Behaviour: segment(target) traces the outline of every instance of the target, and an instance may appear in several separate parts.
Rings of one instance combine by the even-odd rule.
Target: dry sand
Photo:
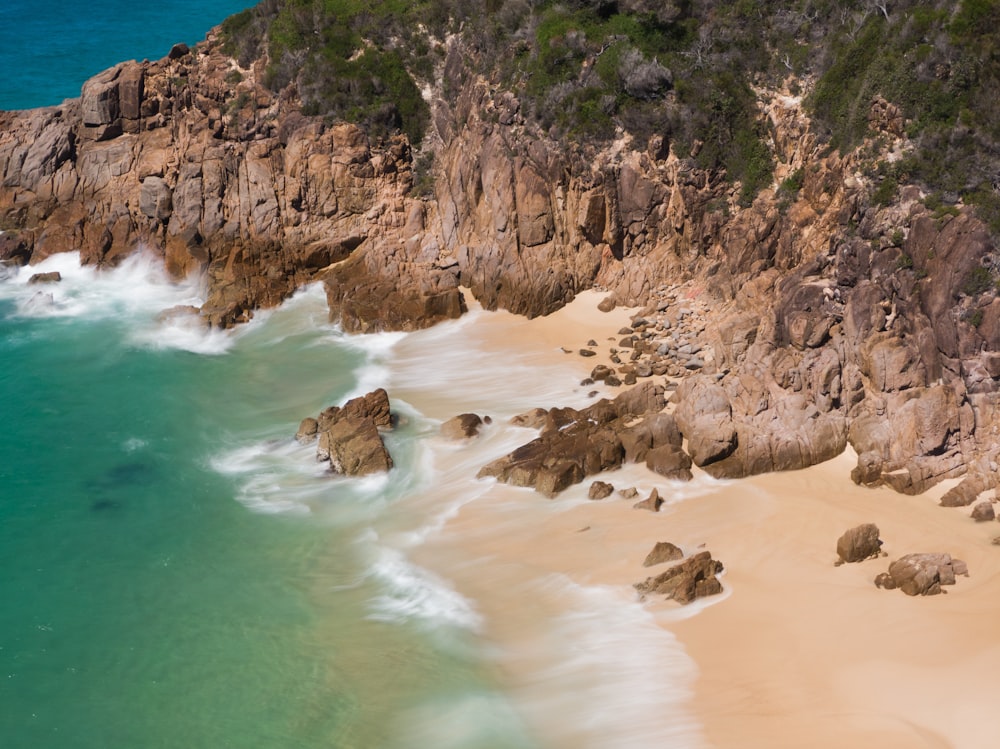
[[[655,541],[672,541],[690,553],[704,546],[726,565],[726,594],[685,609],[671,602],[645,602],[659,624],[676,635],[698,667],[690,709],[699,721],[704,744],[722,749],[860,747],[986,749],[1000,741],[1000,589],[1000,547],[990,544],[1000,525],[973,523],[965,510],[942,509],[935,504],[944,487],[927,496],[911,497],[857,487],[848,479],[854,456],[848,454],[806,470],[719,483],[699,473],[691,484],[672,484],[636,465],[596,477],[621,487],[639,485],[642,497],[654,485],[673,499],[657,514],[639,510],[616,495],[597,503],[584,500],[591,478],[551,502],[534,493],[498,485],[464,508],[449,522],[445,546],[452,545],[455,584],[481,604],[493,634],[502,641],[524,623],[510,606],[511,596],[490,596],[501,585],[509,592],[526,579],[562,575],[584,585],[612,586],[631,596],[631,585],[655,571],[640,566]],[[519,345],[553,352],[558,345],[574,350],[564,360],[582,376],[607,353],[608,341],[627,320],[628,311],[597,312],[598,295],[590,292],[557,314],[531,322],[505,315],[485,320],[480,333],[502,350],[515,338]],[[967,562],[971,573],[940,596],[919,599],[875,588],[872,579],[899,555],[921,551],[946,552]],[[888,557],[835,568],[837,538],[845,530],[864,521],[878,524]],[[590,338],[598,340],[602,356],[584,359],[575,353]],[[547,601],[536,595],[522,603],[559,610],[558,595]],[[463,566],[461,559],[490,560]],[[505,601],[491,610],[490,599]]]

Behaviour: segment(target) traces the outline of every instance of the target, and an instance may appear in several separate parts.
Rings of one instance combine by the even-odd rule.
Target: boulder
[[[682,604],[688,604],[698,598],[722,593],[722,586],[717,576],[723,569],[722,563],[712,558],[709,551],[703,551],[659,574],[634,585],[643,601],[648,595],[664,595],[668,600],[672,599]]]
[[[678,447],[670,445],[652,448],[646,455],[646,464],[649,469],[666,478],[684,481],[690,481],[692,477],[691,468],[692,463],[691,458]]]
[[[879,529],[875,524],[869,523],[849,529],[837,540],[837,552],[839,559],[838,563],[855,563],[879,556],[882,544],[879,538]]]
[[[639,502],[632,506],[636,509],[647,510],[658,513],[664,501],[659,495],[658,490],[654,488],[646,499]]]
[[[516,415],[510,419],[510,423],[515,426],[538,429],[542,427],[545,423],[548,412],[545,408],[535,408],[527,412]]]
[[[31,276],[28,281],[28,285],[55,283],[62,281],[61,273],[57,271],[36,273]]]
[[[394,465],[373,420],[353,416],[343,416],[320,433],[317,454],[321,461],[328,460],[332,471],[337,474],[352,476],[361,476],[387,471]]]
[[[916,553],[906,555],[891,563],[886,578],[882,572],[876,579],[876,585],[888,589],[898,588],[908,595],[933,595],[943,592],[940,586],[954,584],[956,574],[968,575],[967,566],[960,560],[953,560],[948,553]]]
[[[456,440],[468,439],[477,436],[484,421],[481,417],[473,413],[466,413],[454,417],[443,423],[441,427],[441,435],[449,439]]]
[[[380,434],[380,429],[392,428],[392,418],[388,396],[384,389],[379,389],[357,398],[351,399],[342,406],[324,409],[317,418],[307,418],[302,421],[296,434],[296,439],[302,443],[311,442],[318,434],[317,459],[322,462],[328,461],[334,473],[352,476],[362,476],[377,472],[387,471],[394,465]]]
[[[684,558],[683,551],[671,542],[657,542],[653,548],[646,557],[643,563],[644,568],[657,565],[670,561],[675,561]]]
[[[588,492],[588,498],[592,500],[598,500],[603,499],[609,496],[613,493],[614,489],[613,485],[609,483],[601,481],[594,481],[591,485]]]
[[[971,518],[977,522],[984,522],[996,520],[996,515],[992,503],[986,499],[977,503],[973,508],[971,514]]]
[[[305,444],[312,442],[316,439],[318,431],[318,423],[317,419],[311,417],[307,417],[302,420],[294,438],[299,442]]]
[[[340,407],[331,407],[320,413],[318,420],[320,430],[326,429],[331,424],[340,418],[353,417],[372,421],[377,428],[387,429],[392,428],[392,418],[389,399],[387,393],[382,387],[365,395],[350,400]]]

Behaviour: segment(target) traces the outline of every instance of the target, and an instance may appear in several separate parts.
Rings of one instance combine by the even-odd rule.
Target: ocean
[[[322,287],[308,286],[282,306],[233,331],[210,331],[160,313],[179,304],[199,304],[204,293],[197,278],[180,284],[167,278],[158,259],[141,250],[113,271],[82,268],[75,252],[0,277],[0,639],[0,745],[14,749],[141,747],[356,749],[634,749],[699,746],[698,730],[684,711],[695,669],[678,645],[628,593],[519,569],[491,569],[489,555],[445,540],[460,508],[485,498],[493,483],[474,479],[477,468],[530,438],[530,432],[505,425],[510,416],[537,405],[583,405],[589,396],[553,354],[508,341],[500,352],[484,344],[492,314],[479,311],[427,331],[349,337],[328,320]],[[193,42],[240,3],[161,2],[138,8],[110,0],[91,3],[85,18],[67,2],[7,0],[0,12],[5,77],[0,83],[0,108],[52,104],[77,92],[83,79],[120,59],[160,56],[176,41]],[[388,475],[358,480],[331,477],[293,436],[301,418],[377,387],[386,387],[401,423],[386,439],[397,466]],[[509,490],[508,523],[520,523],[588,501],[578,492],[552,503],[527,490]],[[444,418],[467,411],[492,414],[493,424],[471,446],[450,444],[437,434]],[[60,284],[28,285],[31,273],[59,270]]]

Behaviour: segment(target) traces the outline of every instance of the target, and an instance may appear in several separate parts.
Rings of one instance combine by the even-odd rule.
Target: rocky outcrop
[[[681,549],[672,543],[668,542],[657,542],[652,550],[648,554],[643,563],[644,567],[655,566],[670,561],[675,561],[683,558],[684,555]]]
[[[594,481],[591,485],[588,491],[588,499],[595,500],[599,500],[604,499],[611,495],[614,491],[613,485],[609,483],[601,481]]]
[[[317,460],[329,463],[332,473],[353,476],[361,476],[387,471],[392,468],[393,462],[380,434],[380,430],[392,429],[393,421],[388,396],[384,389],[379,389],[363,396],[349,400],[342,406],[334,406],[323,410],[317,418],[308,417],[303,420],[296,434],[296,439],[303,443],[317,442]]]
[[[402,136],[373,145],[363,130],[350,124],[329,125],[301,114],[294,99],[274,95],[259,83],[265,62],[245,70],[222,51],[214,33],[203,44],[155,62],[127,62],[98,75],[85,84],[80,97],[58,107],[0,115],[0,224],[18,238],[20,260],[35,263],[55,252],[78,250],[85,264],[112,265],[140,247],[159,253],[174,276],[204,273],[209,293],[201,312],[213,325],[224,326],[249,318],[255,308],[277,304],[304,283],[323,280],[328,282],[332,313],[351,331],[423,327],[461,314],[465,304],[457,288],[457,272],[440,259],[440,240],[423,226],[435,209],[407,196],[413,180],[409,145]]]
[[[971,513],[971,518],[977,522],[988,522],[996,519],[996,515],[992,503],[988,499],[975,504]]]
[[[444,422],[441,426],[441,435],[448,439],[457,440],[469,439],[478,436],[480,429],[486,421],[477,414],[469,413],[465,413],[454,417]]]
[[[719,594],[724,590],[717,576],[723,569],[722,563],[712,558],[710,552],[703,551],[670,568],[661,574],[650,577],[634,586],[643,600],[650,595],[662,595],[668,600],[674,600],[682,604],[687,604],[699,598]]]
[[[482,468],[479,473],[479,478],[491,476],[512,485],[532,487],[550,497],[594,474],[620,466],[626,460],[626,450],[621,434],[635,417],[651,414],[657,426],[650,426],[643,432],[653,445],[660,446],[658,439],[675,439],[679,448],[679,436],[674,429],[664,428],[655,414],[665,406],[663,387],[645,383],[611,400],[603,399],[581,411],[569,408],[548,410],[540,436]]]
[[[855,563],[880,556],[882,542],[879,536],[879,529],[875,524],[869,523],[849,529],[837,541],[838,564],[847,563]]]
[[[943,213],[927,208],[920,189],[906,185],[888,206],[871,200],[874,141],[855,153],[830,152],[813,134],[798,97],[760,90],[762,113],[769,120],[777,184],[794,174],[796,190],[765,188],[749,204],[721,172],[708,172],[662,137],[638,144],[627,134],[609,144],[556,142],[522,114],[517,96],[466,70],[467,49],[459,35],[449,41],[439,79],[432,88],[434,130],[428,137],[433,196],[413,197],[414,156],[404,136],[371,139],[360,127],[304,116],[293,88],[276,95],[261,85],[266,60],[241,68],[212,35],[194,48],[179,47],[161,61],[124,63],[89,80],[77,99],[52,108],[0,115],[0,262],[35,263],[55,252],[77,250],[88,264],[112,265],[141,246],[159,253],[172,274],[204,273],[209,293],[200,313],[211,325],[226,326],[250,318],[255,308],[277,304],[305,282],[324,282],[332,317],[350,332],[419,328],[463,314],[467,286],[488,310],[501,307],[530,316],[549,313],[595,284],[607,291],[603,307],[644,306],[592,378],[606,388],[667,376],[679,380],[676,420],[692,462],[713,476],[730,478],[812,465],[851,447],[859,454],[853,480],[913,494],[973,470],[981,478],[996,474],[1000,418],[1000,257],[987,227],[962,205]],[[653,437],[623,434],[634,425],[624,422],[608,427],[618,435],[597,440],[683,478],[682,453],[663,448],[649,460]],[[553,491],[587,474],[578,454],[544,466],[544,483]],[[896,103],[876,100],[870,109],[872,131],[903,140]],[[947,501],[971,501],[972,483]]]
[[[957,575],[969,576],[966,564],[960,560],[954,559],[947,553],[918,553],[907,555],[891,563],[887,573],[881,573],[875,580],[875,586],[889,590],[898,589],[910,596],[923,595],[934,595],[946,592],[941,587],[955,584]]]

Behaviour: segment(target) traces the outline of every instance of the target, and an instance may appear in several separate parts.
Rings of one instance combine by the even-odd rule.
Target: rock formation
[[[722,586],[717,576],[723,569],[722,563],[712,558],[710,552],[703,551],[670,568],[661,574],[650,577],[634,586],[643,600],[650,595],[663,595],[668,600],[672,599],[682,604],[688,604],[698,598],[722,593]]]
[[[334,406],[323,410],[317,418],[307,417],[302,421],[296,434],[296,439],[303,443],[317,442],[317,461],[329,462],[332,473],[353,476],[360,476],[387,471],[393,467],[393,461],[380,435],[380,430],[391,429],[393,424],[388,397],[385,389],[379,389],[363,396],[349,400],[341,407]]]
[[[522,114],[517,96],[462,67],[470,52],[458,36],[442,46],[443,64],[431,91],[434,130],[428,138],[434,195],[414,197],[414,156],[404,135],[373,138],[357,126],[305,115],[293,86],[275,94],[262,85],[266,59],[241,67],[213,34],[191,50],[181,46],[159,62],[124,62],[86,82],[79,98],[55,107],[0,115],[0,262],[37,263],[53,253],[78,250],[84,263],[109,266],[143,247],[161,256],[171,274],[204,273],[209,293],[200,313],[213,326],[228,326],[281,301],[305,282],[325,282],[331,316],[352,332],[419,328],[464,313],[463,285],[489,310],[501,307],[529,316],[548,314],[591,286],[607,290],[605,309],[624,304],[645,307],[611,352],[615,368],[595,368],[592,378],[607,387],[668,375],[683,381],[676,393],[676,426],[687,442],[690,459],[712,476],[732,478],[805,466],[836,456],[850,443],[859,456],[853,480],[915,494],[946,478],[968,475],[970,483],[945,499],[961,503],[996,485],[1000,407],[1000,257],[988,228],[963,206],[936,212],[918,187],[906,186],[890,201],[873,200],[872,161],[886,142],[906,146],[898,105],[873,100],[869,126],[883,139],[844,153],[829,150],[815,135],[798,96],[758,90],[779,178],[799,175],[793,194],[766,187],[753,198],[662,138],[638,143],[627,134],[609,144],[558,142]],[[601,410],[558,434],[549,428],[534,445],[489,473],[552,493],[623,460],[641,460],[673,477],[686,478],[685,457],[671,439],[623,434],[632,424]]]
[[[680,548],[669,542],[658,542],[644,560],[643,565],[645,567],[655,566],[670,561],[675,561],[683,558],[684,554]]]
[[[945,592],[941,586],[954,585],[956,581],[956,575],[968,576],[968,569],[963,561],[954,559],[947,553],[917,553],[906,555],[891,563],[887,573],[882,573],[875,578],[875,586],[889,590],[898,589],[910,596],[923,595],[933,595]]]
[[[633,445],[660,446],[660,440],[674,440],[678,449],[680,437],[676,430],[661,426],[671,417],[657,414],[665,405],[663,387],[646,383],[616,397],[613,401],[603,399],[581,411],[555,408],[547,412],[540,436],[482,468],[478,477],[491,476],[516,486],[529,486],[548,496],[553,496],[588,476],[622,465],[629,455],[625,442],[635,436]],[[635,417],[648,415],[656,426],[649,425],[645,419],[635,426],[627,426]]]
[[[879,536],[879,529],[875,524],[869,523],[849,529],[837,541],[838,564],[847,563],[855,563],[880,556],[882,542]]]
[[[468,439],[477,436],[482,425],[487,422],[477,414],[467,413],[453,417],[442,424],[441,428],[441,432],[443,436],[449,439],[456,440]]]

